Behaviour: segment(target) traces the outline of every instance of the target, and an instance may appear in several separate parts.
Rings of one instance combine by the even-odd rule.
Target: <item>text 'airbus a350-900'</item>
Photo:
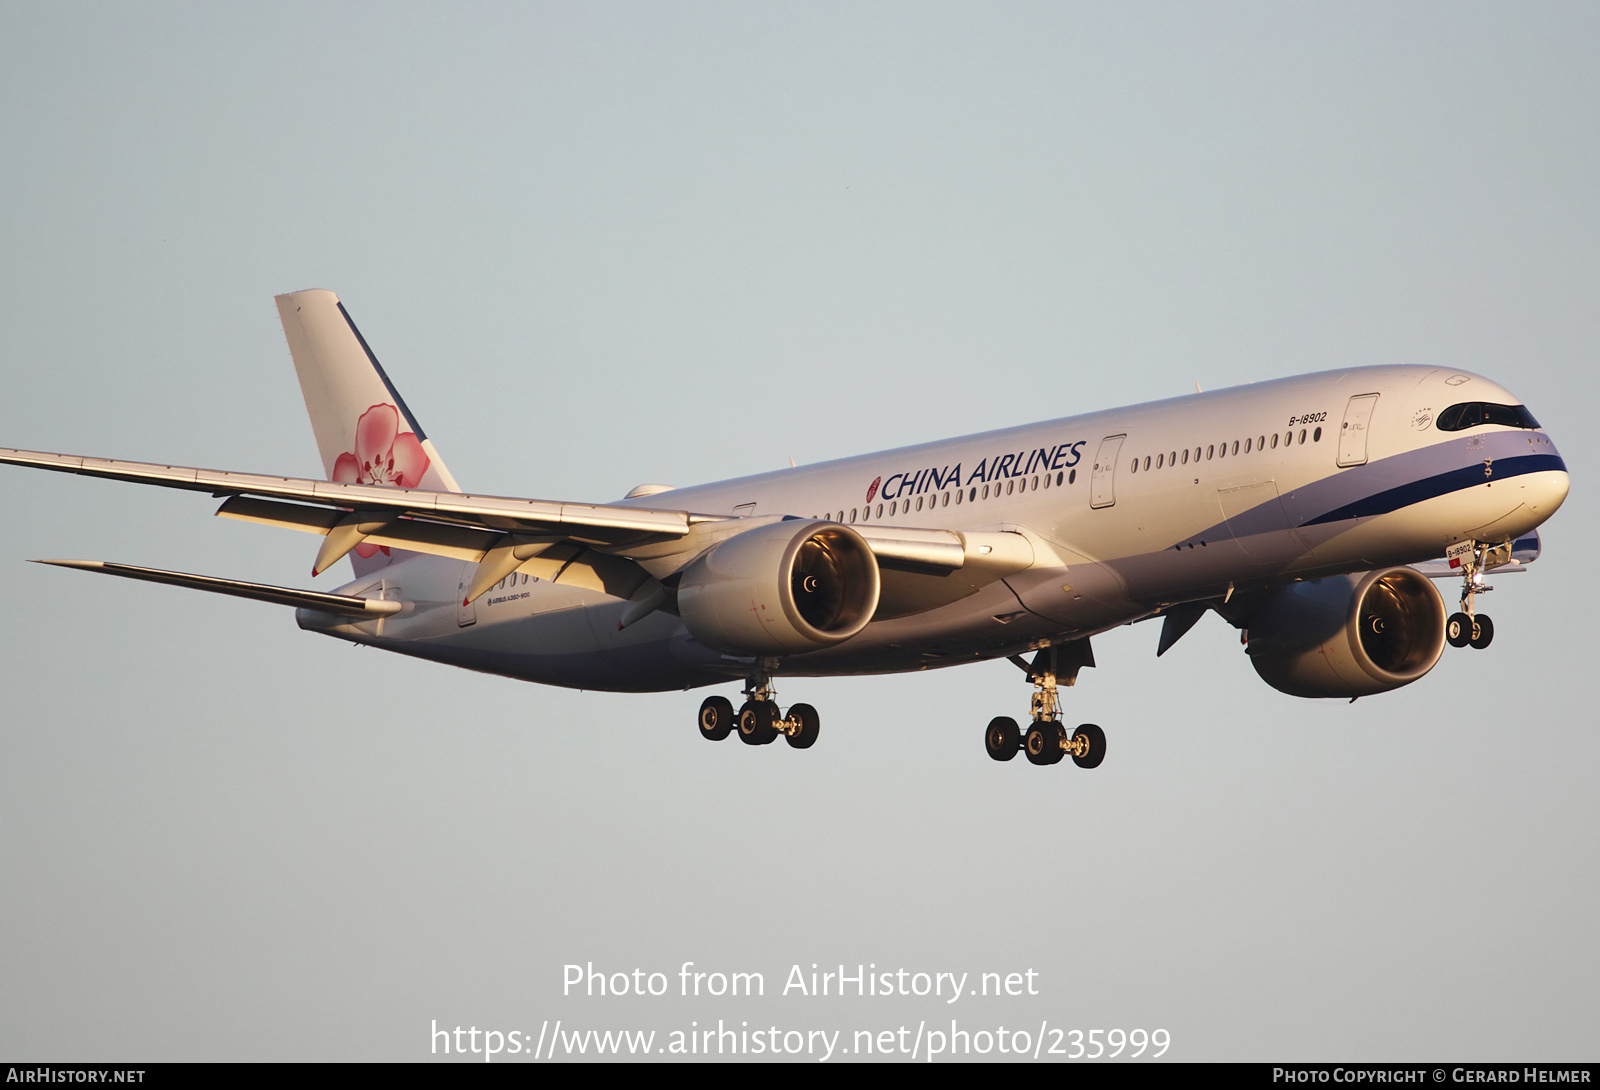
[[[0,462],[203,492],[224,498],[217,515],[320,535],[313,576],[349,556],[356,578],[327,593],[99,561],[49,560],[54,564],[294,606],[301,628],[424,659],[558,686],[615,691],[661,691],[742,681],[742,705],[711,695],[698,710],[702,737],[807,748],[818,739],[819,713],[807,703],[779,709],[774,678],[906,672],[1009,657],[1034,686],[1027,725],[1002,715],[987,725],[984,746],[993,759],[1098,766],[1107,745],[1098,725],[1062,726],[1057,689],[1093,663],[1091,636],[1136,620],[1161,616],[1160,655],[1211,609],[1241,631],[1247,655],[1264,682],[1292,696],[1352,698],[1391,690],[1423,677],[1446,645],[1488,647],[1494,627],[1475,606],[1487,574],[1520,570],[1539,553],[1538,528],[1566,499],[1569,475],[1551,440],[1520,401],[1488,378],[1446,368],[1383,365],[1324,372],[1060,419],[693,487],[641,485],[617,502],[590,504],[463,493],[333,292],[313,290],[278,297],[279,312],[327,474],[321,481],[12,450],[0,451]],[[1460,578],[1460,608],[1449,612],[1431,580]]]

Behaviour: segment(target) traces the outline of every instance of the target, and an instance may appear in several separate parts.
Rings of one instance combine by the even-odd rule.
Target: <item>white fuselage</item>
[[[1032,565],[951,602],[894,617],[886,610],[853,639],[772,664],[774,674],[852,674],[929,668],[1000,656],[1105,630],[1182,602],[1216,598],[1236,589],[1433,559],[1457,541],[1511,541],[1544,521],[1566,497],[1566,469],[1543,430],[1487,425],[1448,433],[1435,426],[1438,412],[1458,402],[1518,403],[1506,390],[1477,375],[1419,367],[1374,367],[1322,373],[1177,398],[644,496],[624,503],[765,521],[798,517],[887,532],[896,528],[1015,533],[1032,549]],[[631,691],[682,688],[745,676],[751,661],[701,646],[673,613],[658,612],[625,629],[618,627],[629,597],[646,577],[624,560],[593,555],[534,560],[468,607],[460,595],[474,565],[435,556],[412,556],[344,588],[345,593],[407,600],[408,612],[376,621],[339,623],[302,612],[301,624],[340,637],[444,662],[558,685]]]

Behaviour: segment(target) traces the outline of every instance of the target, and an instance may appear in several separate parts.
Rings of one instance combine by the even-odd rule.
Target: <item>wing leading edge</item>
[[[722,520],[723,516],[698,515],[685,512],[607,505],[579,504],[252,474],[0,448],[0,463],[229,496],[260,496],[359,512],[370,522],[391,524],[391,520],[418,520],[503,533],[510,532],[555,536],[582,544],[617,547],[681,538],[697,523]]]

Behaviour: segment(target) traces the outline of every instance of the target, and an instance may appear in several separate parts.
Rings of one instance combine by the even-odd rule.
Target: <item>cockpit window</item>
[[[1512,406],[1480,402],[1454,404],[1437,415],[1437,428],[1442,431],[1458,431],[1489,424],[1535,430],[1541,426],[1523,405]]]

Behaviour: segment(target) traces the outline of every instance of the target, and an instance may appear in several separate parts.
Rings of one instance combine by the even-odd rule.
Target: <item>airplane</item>
[[[1212,610],[1238,629],[1251,663],[1268,686],[1297,697],[1354,699],[1407,686],[1433,669],[1445,646],[1487,648],[1494,625],[1475,605],[1489,574],[1522,571],[1541,551],[1537,529],[1568,496],[1568,470],[1548,435],[1515,396],[1482,375],[1431,366],[1356,367],[1212,391],[685,488],[644,483],[612,503],[581,503],[463,493],[334,292],[308,289],[276,300],[327,477],[315,480],[2,449],[0,462],[213,494],[219,516],[320,535],[313,578],[348,556],[356,577],[329,593],[102,561],[43,560],[51,564],[293,606],[301,629],[424,659],[556,686],[629,692],[680,690],[743,681],[741,706],[714,694],[698,710],[701,736],[806,749],[817,741],[821,717],[808,703],[779,708],[775,678],[914,672],[1006,657],[1019,666],[1034,689],[1026,727],[999,715],[983,731],[991,759],[1098,767],[1107,747],[1099,725],[1062,726],[1058,688],[1094,664],[1091,637],[1131,622],[1161,617],[1160,656]],[[1449,616],[1433,579],[1461,578],[1460,608]]]

